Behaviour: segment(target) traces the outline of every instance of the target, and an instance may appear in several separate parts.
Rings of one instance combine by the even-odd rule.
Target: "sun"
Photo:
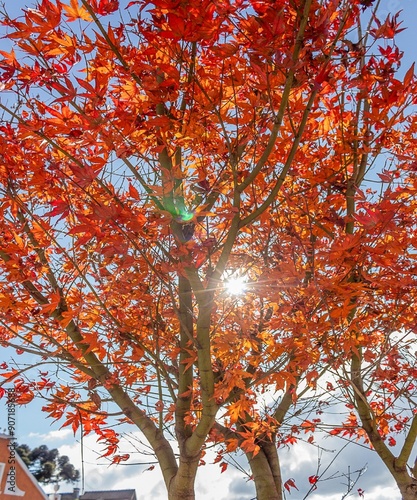
[[[238,277],[234,278],[231,278],[226,281],[225,280],[224,287],[226,292],[230,295],[242,295],[246,290],[246,283],[244,278],[242,277]]]

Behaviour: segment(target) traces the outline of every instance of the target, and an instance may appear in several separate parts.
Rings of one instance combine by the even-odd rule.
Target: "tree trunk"
[[[168,488],[168,500],[195,500],[195,481],[199,460],[199,456],[195,457],[189,458],[180,457],[178,471],[171,481]]]
[[[249,461],[255,484],[257,500],[282,500],[282,482],[281,473],[277,449],[273,442],[261,443],[261,450],[254,456],[248,453],[247,456]]]
[[[410,480],[409,484],[405,485],[401,485],[401,488],[398,484],[402,497],[402,500],[417,500],[417,482],[414,480],[410,479]]]
[[[393,477],[402,495],[402,500],[417,500],[417,478],[412,477],[408,472],[407,463],[414,445],[417,428],[417,417],[413,416],[413,421],[406,437],[405,442],[399,456],[395,457],[392,452],[385,443],[378,430],[376,419],[371,409],[364,386],[361,369],[361,350],[359,349],[359,356],[353,353],[351,361],[351,378],[354,391],[356,405],[356,409],[361,420],[362,426],[375,450]]]
[[[410,476],[406,470],[401,470],[403,471],[398,471],[392,474],[402,495],[402,500],[417,500],[417,480]]]

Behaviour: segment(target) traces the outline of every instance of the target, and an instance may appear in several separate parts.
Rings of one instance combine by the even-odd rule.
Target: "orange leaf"
[[[78,0],[70,0],[70,5],[63,4],[63,7],[66,13],[67,20],[71,22],[80,19],[87,21],[92,21],[91,16],[87,10],[83,5],[79,5]]]

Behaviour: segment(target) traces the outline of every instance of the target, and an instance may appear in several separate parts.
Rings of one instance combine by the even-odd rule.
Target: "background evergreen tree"
[[[22,444],[17,447],[17,451],[20,456],[32,474],[40,483],[47,484],[62,481],[74,483],[80,479],[80,473],[70,462],[68,456],[59,456],[58,449],[49,449],[45,444],[32,449],[27,444]]]

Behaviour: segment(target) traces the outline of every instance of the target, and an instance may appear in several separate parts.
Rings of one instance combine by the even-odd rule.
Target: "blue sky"
[[[17,424],[16,431],[19,442],[34,446],[45,444],[51,448],[58,447],[61,453],[68,455],[73,463],[81,470],[81,452],[82,446],[84,451],[84,485],[86,490],[97,489],[107,489],[136,488],[138,500],[162,500],[167,497],[160,473],[157,468],[151,471],[144,471],[148,466],[125,465],[108,467],[106,460],[97,460],[97,446],[94,436],[86,437],[81,445],[79,432],[74,438],[71,430],[66,428],[59,431],[61,423],[54,423],[41,412],[42,402],[37,400],[28,405],[17,409]],[[400,496],[392,481],[374,453],[353,443],[342,452],[327,473],[327,477],[337,476],[321,484],[317,494],[308,497],[312,500],[339,500],[344,491],[349,467],[352,472],[368,464],[368,468],[355,487],[365,490],[366,500],[398,500]],[[197,499],[202,500],[249,500],[254,497],[254,489],[239,470],[231,468],[222,475],[217,465],[207,465],[200,470],[197,481]],[[321,460],[324,468],[332,459],[336,452],[329,451],[320,458],[316,448],[302,444],[291,450],[281,450],[283,474],[286,479],[293,477],[300,490],[287,498],[301,500],[308,488],[307,476],[316,474],[317,461]],[[382,0],[380,12],[381,16],[403,10],[401,17],[404,21],[403,26],[409,28],[400,34],[397,41],[400,47],[405,53],[403,64],[403,72],[417,59],[417,0]],[[134,445],[141,436],[136,432],[123,444],[123,451],[133,450],[130,462],[146,462],[150,457],[136,452]],[[30,4],[29,0],[5,0],[4,4],[11,15],[19,15],[21,7]],[[5,427],[6,419],[5,405],[0,400],[0,431]],[[19,358],[9,350],[3,350],[0,359],[9,361],[11,356]],[[323,448],[334,448],[336,444],[323,442]],[[64,486],[60,491],[70,491],[72,486]],[[24,362],[32,362],[27,357]]]

